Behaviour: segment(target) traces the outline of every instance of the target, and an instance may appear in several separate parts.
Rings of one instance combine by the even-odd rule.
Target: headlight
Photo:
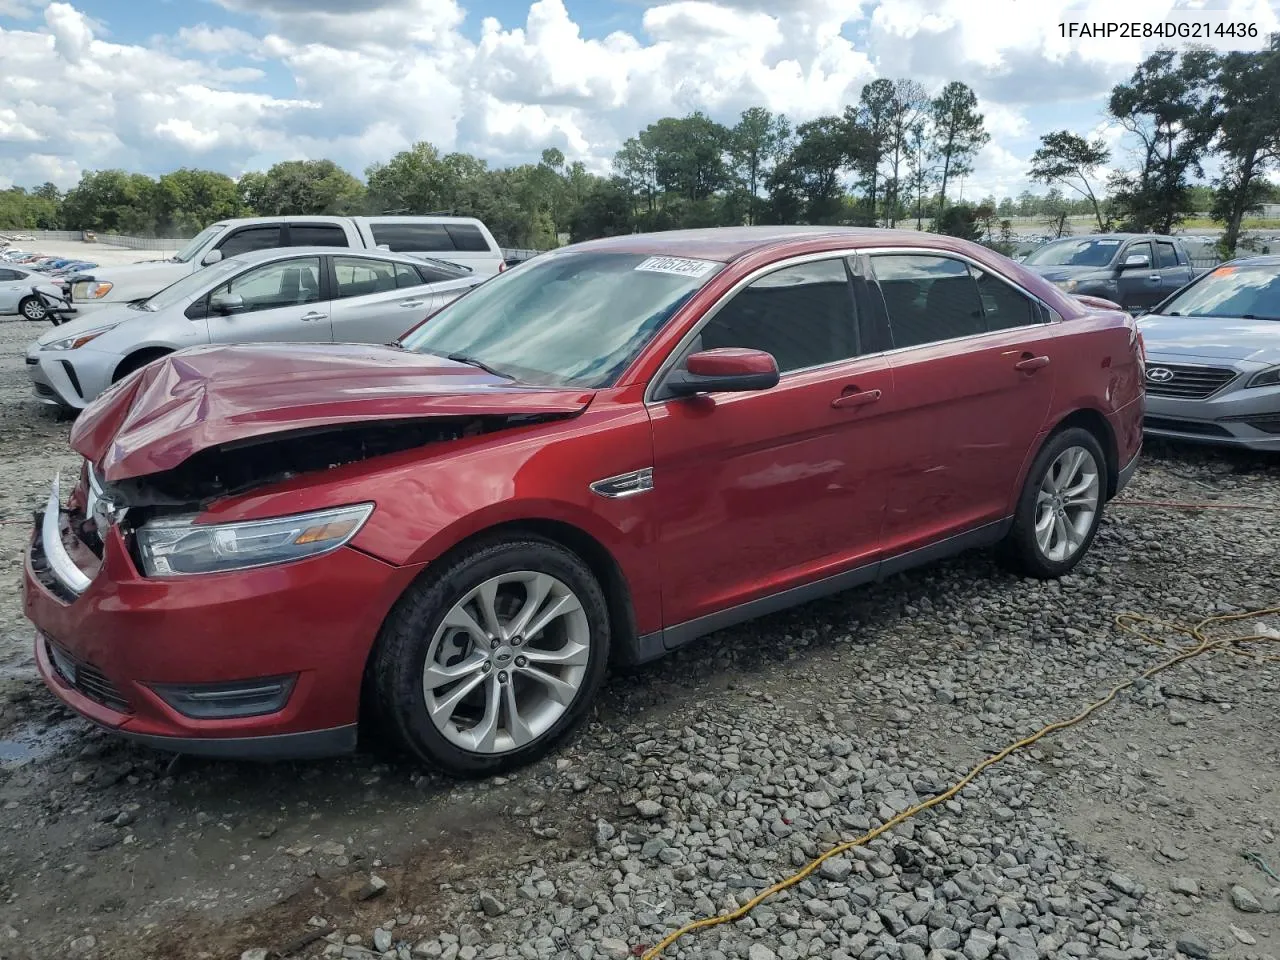
[[[1078,280],[1074,279],[1066,279],[1062,280],[1054,281],[1054,284],[1062,290],[1069,293],[1073,292],[1078,288],[1079,284]]]
[[[1275,366],[1255,374],[1247,383],[1247,387],[1254,387],[1275,386],[1280,385],[1280,366]]]
[[[100,299],[113,289],[113,284],[108,281],[99,281],[89,280],[75,283],[72,287],[72,295],[74,299],[83,300],[93,300]]]
[[[115,328],[119,324],[111,324],[48,343],[41,345],[40,350],[71,350],[79,348]]]
[[[223,524],[196,525],[190,518],[156,520],[145,524],[136,531],[139,552],[146,576],[174,576],[209,573],[277,564],[320,555],[338,549],[356,534],[373,511],[373,503],[356,505],[271,519]]]

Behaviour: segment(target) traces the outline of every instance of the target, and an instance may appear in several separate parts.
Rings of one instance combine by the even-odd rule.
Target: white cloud
[[[504,164],[531,160],[550,145],[600,171],[625,138],[662,116],[702,110],[725,122],[757,103],[799,121],[842,110],[874,76],[915,77],[932,90],[956,78],[975,87],[993,140],[979,156],[965,196],[1020,191],[1038,134],[1064,126],[1084,132],[1102,117],[1105,95],[1157,41],[1062,38],[1057,23],[1117,19],[1115,0],[737,0],[648,0],[633,31],[587,36],[561,0],[530,0],[521,23],[483,17],[482,0],[214,0],[214,6],[189,5],[193,22],[167,35],[132,44],[113,37],[69,0],[0,0],[0,17],[44,12],[0,33],[0,168],[16,182],[73,182],[83,170],[116,165],[157,172],[191,162],[236,173],[295,157],[330,157],[357,173],[420,139]],[[1276,5],[1265,0],[1128,0],[1123,18],[1141,21],[1226,18],[1259,24],[1261,35],[1278,28]],[[1103,134],[1121,157],[1119,130],[1107,124]]]

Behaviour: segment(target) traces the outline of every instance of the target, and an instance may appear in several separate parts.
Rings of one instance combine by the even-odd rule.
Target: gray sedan
[[[48,318],[48,311],[43,300],[32,291],[35,285],[45,285],[55,294],[59,292],[58,286],[48,275],[14,264],[0,262],[0,315],[17,314],[29,321],[41,321]]]
[[[246,253],[222,261],[187,276],[146,299],[95,312],[52,329],[28,348],[26,360],[37,399],[64,408],[81,409],[115,381],[157,358],[182,348],[206,344],[268,341],[353,342],[390,343],[435,310],[487,279],[460,265],[432,259],[375,251],[337,251],[331,247],[289,247]]]
[[[1280,257],[1268,256],[1234,261],[1220,266],[1158,305],[1138,321],[1145,345],[1147,406],[1144,426],[1147,434],[1280,452]]]

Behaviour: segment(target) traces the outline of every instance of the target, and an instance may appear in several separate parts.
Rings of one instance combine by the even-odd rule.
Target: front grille
[[[132,708],[129,702],[112,682],[94,665],[73,655],[63,647],[46,637],[49,658],[60,678],[68,685],[90,699],[120,713],[132,713]]]
[[[1160,430],[1205,436],[1228,437],[1234,436],[1230,431],[1214,423],[1148,416],[1144,418],[1144,427],[1153,430]]]
[[[1149,362],[1147,368],[1146,392],[1151,395],[1188,399],[1204,399],[1217,392],[1237,377],[1238,373],[1235,369],[1221,367],[1155,362]],[[1172,373],[1172,378],[1161,382],[1150,378],[1153,372],[1166,369]]]

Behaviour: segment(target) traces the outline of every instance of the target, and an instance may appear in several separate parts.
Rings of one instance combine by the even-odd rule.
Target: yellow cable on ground
[[[1280,662],[1280,656],[1261,657],[1239,648],[1239,644],[1277,642],[1280,638],[1261,634],[1210,638],[1203,632],[1211,626],[1248,619],[1280,614],[1280,606],[1250,612],[1207,617],[1192,627],[1133,613],[1123,613],[1114,618],[1118,627],[1148,643],[1166,648],[1170,646],[1167,642],[1140,629],[1137,625],[1143,623],[1171,630],[1189,637],[1194,641],[1194,646],[1180,648],[1178,653],[1113,688],[1101,699],[1094,702],[1073,717],[1049,724],[1033,734],[1015,742],[983,760],[946,791],[912,807],[858,838],[832,847],[793,875],[771,886],[731,912],[694,921],[674,931],[642,954],[642,960],[655,960],[664,950],[692,932],[739,920],[769,898],[801,882],[821,866],[826,860],[868,843],[905,821],[952,798],[972,782],[986,769],[1051,734],[1077,725],[1114,700],[1119,693],[1144,680],[1186,661],[1217,650],[1226,650],[1270,662]]]

